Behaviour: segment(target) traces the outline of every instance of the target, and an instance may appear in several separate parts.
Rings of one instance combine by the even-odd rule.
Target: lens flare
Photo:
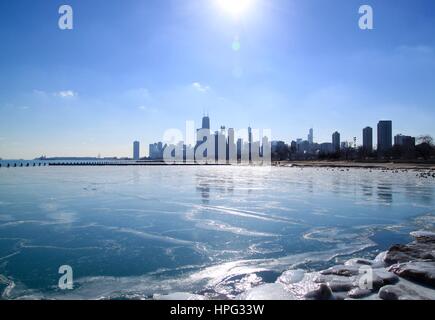
[[[217,3],[220,8],[231,15],[235,17],[239,17],[243,15],[246,11],[247,12],[252,5],[254,0],[216,0]]]

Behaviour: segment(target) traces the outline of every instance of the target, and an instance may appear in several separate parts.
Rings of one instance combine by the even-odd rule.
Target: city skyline
[[[273,139],[269,142],[283,142],[290,146],[294,143],[298,146],[303,144],[312,145],[317,145],[319,151],[333,152],[341,150],[344,146],[362,148],[369,153],[375,150],[383,152],[399,144],[408,143],[412,140],[414,146],[418,137],[425,135],[423,134],[414,137],[395,131],[392,120],[379,120],[376,127],[377,140],[373,139],[374,130],[370,125],[361,129],[361,141],[355,137],[349,140],[343,139],[339,129],[335,129],[329,141],[316,140],[313,127],[308,130],[307,139],[300,138],[280,139]],[[142,148],[142,139],[135,139],[128,155],[120,155],[114,154],[101,156],[99,152],[97,156],[91,154],[83,155],[69,155],[65,156],[60,154],[48,156],[44,154],[28,158],[28,160],[41,157],[54,158],[94,158],[130,158],[134,160],[138,160],[144,158],[161,158],[166,144],[160,140],[149,143],[149,148]],[[262,142],[261,136],[256,139],[252,139],[252,127],[248,125],[246,133],[249,135],[243,139],[234,135],[236,128],[219,125],[215,126],[220,130],[214,130],[212,124],[210,114],[204,114],[200,122],[202,127],[196,130],[206,129],[210,132],[210,136],[214,136],[222,134],[233,138],[235,145],[240,139],[243,143]],[[196,144],[190,144],[185,146],[192,147],[196,147],[200,141],[195,139]],[[323,150],[324,146],[331,144],[331,149]],[[384,148],[378,149],[383,142],[387,144]],[[0,159],[12,159],[14,158],[0,157]],[[186,143],[183,139],[177,143]],[[237,130],[244,130],[244,128],[237,128]],[[263,130],[256,127],[255,130]],[[387,128],[383,127],[387,124]],[[388,132],[381,132],[386,130]]]
[[[201,128],[196,129],[196,139],[194,144],[189,144],[184,140],[177,141],[174,145],[184,144],[184,148],[191,148],[195,149],[201,144],[208,140],[199,134],[200,130],[206,129],[208,138],[216,139],[216,146],[218,138],[222,135],[225,137],[227,145],[227,154],[229,145],[237,145],[237,154],[241,153],[242,144],[249,148],[249,156],[251,153],[251,144],[258,141],[262,147],[265,139],[272,144],[281,143],[285,143],[290,147],[295,145],[297,152],[312,154],[318,152],[327,154],[337,152],[347,148],[356,149],[361,148],[364,154],[368,156],[376,150],[380,156],[392,150],[393,146],[405,146],[414,148],[418,137],[414,137],[394,132],[393,121],[389,120],[379,120],[377,124],[377,136],[376,143],[373,139],[373,128],[369,126],[362,129],[362,140],[359,142],[357,138],[353,137],[352,141],[343,140],[339,131],[334,132],[330,141],[315,141],[314,136],[314,128],[310,128],[308,132],[307,140],[300,138],[290,140],[292,141],[274,140],[267,140],[267,136],[261,137],[263,133],[257,132],[261,135],[253,139],[253,127],[249,126],[242,136],[235,135],[235,128],[225,126],[221,125],[219,130],[213,132],[211,124],[211,116],[204,114],[201,121]],[[140,158],[158,159],[162,159],[164,150],[168,144],[161,141],[149,144],[149,153]],[[133,149],[133,159],[137,160],[136,152],[139,148],[134,141]],[[190,134],[186,132],[186,136]],[[186,124],[186,131],[188,126]]]
[[[269,142],[283,142],[290,146],[294,143],[298,146],[304,144],[317,146],[319,151],[333,152],[341,150],[345,147],[358,148],[362,148],[369,153],[375,150],[382,152],[389,150],[395,145],[400,145],[411,142],[415,145],[418,136],[423,136],[423,134],[414,137],[394,131],[393,120],[379,120],[376,127],[377,140],[373,139],[374,129],[369,125],[361,130],[361,141],[355,136],[350,140],[343,139],[339,129],[335,129],[330,140],[323,141],[315,139],[314,128],[309,128],[306,140],[302,138],[278,139],[273,139]],[[59,154],[47,156],[46,154],[39,155],[40,157],[55,158],[94,158],[129,158],[136,160],[145,158],[156,159],[161,158],[166,144],[160,140],[150,143],[148,148],[142,148],[142,139],[137,139],[133,141],[133,147],[129,155],[118,155],[116,154],[106,155],[102,157],[100,153],[96,156],[90,154],[86,155],[80,155],[64,156]],[[246,127],[248,136],[243,139],[234,135],[235,128],[222,125],[215,125],[220,130],[214,130],[209,113],[204,114],[200,122],[202,127],[196,130],[205,129],[209,130],[211,137],[222,134],[228,137],[233,137],[233,143],[237,144],[239,140],[249,145],[253,142],[262,142],[261,138],[252,140],[252,126]],[[196,140],[196,144],[191,144],[185,146],[189,147],[196,147],[201,140]],[[28,158],[28,160],[39,158],[38,156]],[[186,143],[183,139],[177,143]],[[325,145],[331,144],[331,150]],[[378,149],[383,143],[385,146]],[[264,130],[256,128],[254,130]],[[9,159],[5,157],[0,159]],[[193,120],[192,124],[196,124]],[[242,127],[238,129],[244,130]],[[327,150],[323,150],[326,146]],[[248,153],[251,154],[251,149]]]
[[[290,141],[307,135],[308,128],[315,128],[315,141],[329,141],[334,129],[340,132],[342,141],[351,141],[356,135],[358,143],[362,144],[362,129],[368,125],[375,127],[379,119],[393,119],[395,132],[414,137],[423,134],[435,135],[432,120],[435,116],[435,63],[435,22],[424,13],[435,11],[435,3],[427,0],[411,6],[405,0],[395,1],[393,6],[385,1],[371,1],[375,15],[375,30],[365,31],[358,28],[358,1],[309,1],[257,0],[247,14],[236,19],[210,1],[126,1],[121,4],[97,0],[92,2],[68,1],[75,11],[74,30],[60,31],[57,26],[59,2],[20,1],[0,4],[0,36],[4,50],[0,54],[0,158],[33,158],[44,154],[48,156],[131,156],[131,141],[139,138],[144,146],[160,140],[165,129],[182,127],[185,120],[196,119],[201,112],[208,111],[216,123],[225,125],[229,121],[234,128],[245,128],[249,123],[258,128],[272,128],[274,140]]]

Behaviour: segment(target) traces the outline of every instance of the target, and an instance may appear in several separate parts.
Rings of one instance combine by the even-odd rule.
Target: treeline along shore
[[[431,162],[423,161],[393,161],[389,162],[383,161],[328,161],[324,160],[324,161],[319,160],[317,161],[277,161],[273,162],[273,166],[284,167],[317,168],[330,168],[349,169],[353,168],[360,169],[370,169],[393,170],[397,170],[401,171],[408,170],[418,170],[435,171],[435,161]]]

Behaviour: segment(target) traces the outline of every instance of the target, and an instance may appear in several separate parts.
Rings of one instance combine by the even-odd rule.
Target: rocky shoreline
[[[435,233],[426,231],[419,231],[411,233],[415,241],[406,245],[394,245],[389,250],[378,255],[374,260],[360,259],[351,259],[344,263],[319,272],[306,273],[302,270],[291,270],[283,273],[275,283],[263,285],[252,289],[238,298],[248,300],[267,299],[268,295],[264,292],[275,293],[268,297],[275,299],[302,300],[351,300],[358,299],[381,300],[435,300]]]
[[[341,169],[367,169],[378,170],[397,171],[395,170],[404,171],[411,171],[424,172],[431,176],[435,174],[435,163],[401,162],[365,162],[343,161],[275,161],[272,166],[281,167],[308,168],[318,168]]]

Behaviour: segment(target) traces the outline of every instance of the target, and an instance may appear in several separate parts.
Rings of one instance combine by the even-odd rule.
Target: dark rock
[[[435,234],[434,232],[426,231],[418,231],[410,233],[412,234],[410,235],[415,238],[418,243],[435,243]]]
[[[380,277],[375,274],[373,274],[373,278],[372,283],[373,290],[377,291],[378,290],[385,285],[384,280]]]
[[[400,262],[404,262],[409,261],[409,255],[412,254],[412,250],[409,249],[408,246],[404,245],[394,245],[388,250],[386,255],[384,261],[389,264],[392,264]]]
[[[305,299],[312,300],[333,300],[334,298],[332,291],[329,286],[325,284],[321,284],[318,289],[309,292],[305,295]]]
[[[367,268],[369,269],[361,269],[360,275],[355,277],[351,277],[353,280],[353,285],[352,289],[357,287],[361,289],[369,289],[376,292],[382,287],[386,285],[393,284],[397,283],[399,281],[399,277],[393,273],[388,271],[383,268],[379,268],[373,269]]]
[[[412,243],[407,245],[396,245],[390,248],[386,254],[384,261],[389,265],[407,262],[415,260],[435,260],[434,252],[433,254],[434,247],[433,243]]]
[[[383,281],[383,285],[396,284],[399,280],[398,276],[396,275],[392,272],[390,272],[384,269],[374,269],[374,275]]]
[[[347,292],[341,292],[337,293],[334,293],[334,300],[346,300],[348,297]]]
[[[380,289],[378,296],[382,299],[385,300],[399,300],[399,297],[401,293],[401,290],[396,287],[389,285],[390,286],[386,286]]]
[[[351,266],[339,265],[330,268],[321,272],[322,275],[333,275],[349,277],[359,275],[359,267],[355,266]]]
[[[389,285],[381,288],[378,294],[379,298],[386,300],[433,300],[435,296],[433,289],[428,289],[414,284],[410,282],[406,282],[404,279],[404,283],[400,282],[399,284],[395,285]]]
[[[348,260],[344,265],[338,265],[319,272],[306,273],[302,270],[293,270],[283,273],[277,282],[282,284],[286,290],[298,299],[321,300],[381,299],[388,300],[435,300],[435,274],[435,248],[434,233],[421,231],[412,233],[415,241],[407,245],[395,245],[386,252],[382,252],[373,260],[356,258]]]
[[[332,281],[327,283],[330,288],[333,292],[346,292],[354,288],[355,286],[353,283],[349,281],[334,280]]]
[[[411,262],[399,264],[395,265],[390,268],[390,271],[403,278],[425,285],[435,288],[435,261],[411,261]]]
[[[372,266],[373,264],[373,262],[369,260],[365,259],[356,258],[354,259],[348,260],[345,264],[345,266]]]

